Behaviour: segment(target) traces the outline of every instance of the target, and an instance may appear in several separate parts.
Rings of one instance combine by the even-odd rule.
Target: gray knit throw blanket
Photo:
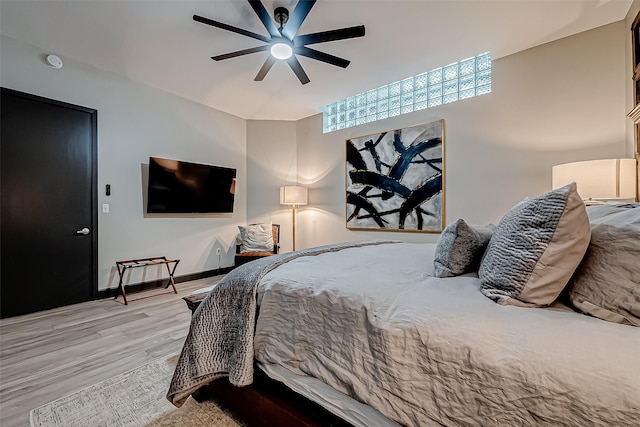
[[[228,273],[202,302],[193,314],[190,329],[177,364],[166,398],[179,408],[189,396],[201,387],[218,378],[228,376],[231,383],[237,386],[244,386],[253,383],[253,362],[254,348],[253,343],[257,304],[256,299],[257,287],[262,277],[275,268],[298,257],[312,256],[354,247],[392,243],[397,241],[362,241],[337,244],[313,248],[267,257],[242,265]]]

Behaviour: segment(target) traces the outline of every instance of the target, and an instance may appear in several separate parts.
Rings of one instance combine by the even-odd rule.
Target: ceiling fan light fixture
[[[272,45],[270,51],[272,56],[277,59],[284,60],[288,59],[292,56],[293,52],[292,47],[285,43],[279,42]]]
[[[194,21],[232,32],[264,42],[264,45],[211,57],[212,60],[218,61],[259,52],[270,51],[263,65],[253,81],[262,81],[277,60],[285,60],[302,85],[307,84],[310,80],[296,56],[303,56],[339,67],[346,68],[351,61],[310,48],[309,45],[365,36],[365,29],[364,25],[306,34],[298,35],[300,28],[317,0],[298,0],[291,15],[286,7],[275,7],[273,19],[264,6],[262,0],[248,0],[249,4],[270,35],[267,36],[197,15],[193,15]]]

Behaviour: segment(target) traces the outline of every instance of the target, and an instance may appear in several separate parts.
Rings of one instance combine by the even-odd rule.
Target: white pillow
[[[274,247],[272,228],[272,222],[267,223],[253,224],[245,227],[243,226],[238,226],[242,243],[240,251],[241,253],[252,252],[272,252]]]
[[[634,325],[640,327],[640,204],[614,205],[591,205],[587,209],[591,224],[591,240],[586,255],[574,275],[567,289],[570,302],[581,311],[602,319],[618,323]]]

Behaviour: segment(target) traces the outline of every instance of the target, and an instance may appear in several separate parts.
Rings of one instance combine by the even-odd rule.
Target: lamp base
[[[295,251],[295,214],[296,206],[294,203],[292,206],[292,250]]]
[[[592,198],[582,199],[586,206],[592,205],[615,204],[621,204],[632,203],[635,201],[633,197],[628,198],[610,198],[596,199]]]

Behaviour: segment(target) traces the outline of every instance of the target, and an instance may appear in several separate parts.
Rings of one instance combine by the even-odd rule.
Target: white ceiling
[[[32,44],[66,59],[72,59],[119,74],[205,105],[248,119],[296,120],[318,113],[319,107],[333,101],[490,50],[494,59],[596,27],[624,19],[632,0],[511,1],[507,0],[433,1],[367,0],[357,1],[321,0],[316,3],[298,33],[303,34],[365,24],[366,37],[314,45],[316,49],[351,60],[351,65],[344,69],[303,57],[298,58],[312,82],[303,86],[285,63],[276,63],[262,83],[252,81],[269,53],[263,52],[218,62],[211,60],[211,56],[261,45],[260,41],[195,22],[191,15],[196,14],[265,35],[269,35],[246,1],[0,1],[0,32],[6,36]],[[278,5],[293,9],[297,0],[263,0],[269,13]]]

